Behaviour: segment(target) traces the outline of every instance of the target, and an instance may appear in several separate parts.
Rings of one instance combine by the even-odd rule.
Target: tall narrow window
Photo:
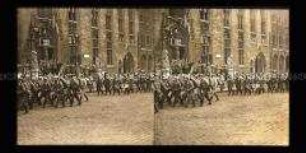
[[[264,10],[262,10],[260,11],[261,17],[261,32],[262,34],[266,34],[266,18]]]
[[[146,45],[147,47],[150,43],[150,36],[148,34],[146,37]]]
[[[74,8],[70,8],[68,12],[69,20],[76,21],[76,9]]]
[[[260,10],[261,22],[261,39],[262,43],[266,44],[266,40],[267,42],[266,37],[267,37],[266,34],[266,20],[265,11],[264,10]]]
[[[124,38],[124,27],[123,29],[124,21],[124,14],[122,9],[118,9],[118,25],[119,37],[119,41],[121,41],[122,42]]]
[[[210,54],[211,56],[210,49],[210,37],[203,37],[203,45],[202,49],[203,47],[202,54],[202,60],[201,58],[202,63],[211,64],[212,64],[212,59],[210,59]]]
[[[205,21],[209,21],[209,12],[210,14],[209,9],[200,9],[200,19]]]
[[[238,34],[238,56],[239,64],[242,65],[244,64],[244,35],[243,31],[240,31]]]
[[[91,22],[92,20],[92,25],[93,27],[97,27],[98,25],[98,10],[96,9],[92,9],[92,18]]]
[[[244,64],[244,50],[242,49],[238,49],[239,55],[239,64],[242,65]]]
[[[273,27],[271,30],[271,43],[273,47],[276,47],[277,45],[277,40],[278,42],[277,38],[278,32],[277,28],[278,26],[277,16],[274,12],[271,16],[271,20],[272,24],[271,26]]]
[[[243,14],[243,10],[241,9],[239,9],[237,14],[238,22],[238,29],[241,29],[242,31],[243,27],[243,19],[244,15]]]
[[[107,30],[111,30],[112,28],[112,10],[108,9],[106,13],[106,22],[105,20],[106,28]]]
[[[133,42],[134,42],[134,36],[135,30],[134,32],[135,24],[135,13],[133,9],[129,9],[128,11],[129,23],[129,27],[130,41]]]
[[[282,33],[281,32],[278,36],[279,42],[279,46],[280,48],[284,47],[284,34]],[[283,30],[281,31],[284,32],[283,29],[284,31],[283,26],[281,23],[279,26],[279,29]],[[279,22],[282,23],[282,21]]]
[[[113,65],[113,57],[112,42],[113,44],[112,39],[112,32],[107,32],[106,35],[106,40],[107,44],[106,42],[107,56],[107,64],[109,65]]]
[[[255,15],[255,10],[250,10],[250,22],[251,32],[255,32],[253,33],[257,32],[255,30],[255,25],[256,27],[255,23],[256,24],[255,20],[256,14]]]
[[[202,22],[200,27],[202,40],[202,54],[200,58],[201,58],[201,62],[204,63],[208,64],[212,64],[209,57],[210,57],[210,30],[209,16],[210,14],[209,9],[200,9],[200,18]]]
[[[209,30],[210,32],[209,27],[210,29],[209,23],[203,22],[201,25],[201,30],[202,34],[208,36],[209,34]]]
[[[194,28],[195,30],[194,24],[194,20],[191,18],[189,18],[188,21],[189,24],[190,22],[190,37],[193,39],[195,36],[195,32]]]
[[[228,64],[228,58],[230,57],[231,53],[231,35],[230,31],[231,33],[230,26],[230,10],[228,9],[224,9],[223,12],[223,17],[224,29],[223,34],[224,34],[223,38],[224,42],[223,46],[224,52],[224,63],[227,64]]]
[[[256,41],[256,11],[254,10],[250,10],[250,25],[251,37],[252,41]]]
[[[77,31],[77,16],[76,9],[74,8],[70,8],[68,11],[68,27],[69,49],[69,63],[72,64],[77,64],[78,60],[76,59],[78,58],[77,53],[77,44],[78,40]]]
[[[283,33],[279,33],[278,36],[279,42],[279,46],[280,48],[284,47],[284,33],[283,35],[284,31],[284,27],[283,29],[284,25],[283,18],[279,13],[278,15],[278,21],[279,25],[278,23],[278,29]]]
[[[111,43],[107,43],[107,64],[109,65],[113,65],[113,60],[112,56],[113,52],[112,54],[112,48]]]
[[[97,64],[97,61],[99,49],[99,37],[98,20],[98,10],[96,9],[92,9],[92,30],[91,28],[92,32],[92,45],[93,43],[92,50],[93,64]]]
[[[99,55],[98,56],[99,50],[99,30],[94,28],[92,30],[92,46],[93,44],[92,48],[93,50],[92,49],[93,53],[93,63],[96,64],[96,61]]]
[[[224,23],[224,27],[229,27],[230,25],[230,10],[226,9],[224,9],[223,12],[224,18],[223,19]]]
[[[228,64],[228,59],[231,54],[231,38],[230,29],[225,28],[224,31],[224,58],[225,64]]]

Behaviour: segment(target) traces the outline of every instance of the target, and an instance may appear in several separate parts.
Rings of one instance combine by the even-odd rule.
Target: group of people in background
[[[227,93],[228,96],[239,95],[247,95],[278,92],[285,92],[289,90],[289,85],[288,74],[266,73],[237,73],[230,75],[222,73],[207,73],[203,74],[199,73],[186,74],[178,73],[174,74],[152,73],[147,73],[141,70],[139,70],[133,73],[117,74],[110,74],[106,72],[99,72],[88,74],[83,73],[79,75],[65,74],[54,74],[42,75],[35,79],[24,73],[18,74],[18,86],[17,91],[19,108],[27,112],[37,106],[46,107],[51,106],[56,108],[70,106],[81,105],[83,101],[88,101],[88,93],[97,93],[98,96],[107,95],[118,95],[136,93],[153,92],[154,98],[154,103],[155,113],[167,106],[175,107],[177,106],[190,107],[202,106],[207,102],[208,106],[214,101],[218,101],[220,93]]]

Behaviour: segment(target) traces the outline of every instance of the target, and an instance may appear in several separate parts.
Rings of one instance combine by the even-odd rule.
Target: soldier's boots
[[[24,110],[25,113],[27,114],[29,111],[29,109],[26,103],[23,103],[22,106]]]
[[[219,98],[216,92],[214,92],[213,96],[216,97],[216,101],[219,101]]]
[[[85,98],[87,102],[89,100],[87,94],[85,93],[83,93],[82,97],[86,97]]]
[[[157,113],[159,111],[157,106],[155,102],[154,104],[154,113]]]

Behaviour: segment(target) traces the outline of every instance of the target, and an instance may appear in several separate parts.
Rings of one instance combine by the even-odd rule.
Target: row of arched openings
[[[289,71],[289,56],[278,55],[274,55],[270,60],[270,69],[280,73],[284,73]],[[263,53],[259,53],[254,60],[251,60],[251,72],[259,73],[264,72],[266,71],[267,65],[266,58],[264,54]]]

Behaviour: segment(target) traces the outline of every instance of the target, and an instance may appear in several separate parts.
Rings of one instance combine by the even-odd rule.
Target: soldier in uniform
[[[244,90],[245,90],[244,94],[245,96],[248,92],[250,96],[252,94],[252,90],[251,81],[250,75],[246,75],[245,78],[245,85]]]
[[[280,90],[279,88],[280,92],[285,92],[286,88],[286,81],[285,76],[286,75],[282,74],[280,76],[279,83],[280,81],[279,85],[280,83]]]
[[[49,95],[50,91],[50,85],[46,77],[45,76],[44,81],[41,87],[42,95],[41,95],[43,99],[44,97],[43,108],[47,107],[46,106],[47,102],[51,102],[50,93]]]
[[[166,78],[162,78],[163,80],[162,79],[160,87],[161,91],[161,97],[159,103],[159,108],[163,109],[161,108],[163,108],[163,103],[166,102],[170,102],[170,100],[171,100],[169,96],[170,92],[170,89],[167,84],[169,83],[167,82]]]
[[[264,87],[265,81],[262,75],[258,78],[259,88],[256,90],[258,90],[258,94],[265,93],[265,88]]]
[[[92,93],[94,89],[93,79],[94,78],[90,75],[88,79],[87,80],[87,84],[89,91],[89,93]]]
[[[120,81],[118,77],[119,76],[114,76],[114,78],[112,80],[113,96],[115,93],[119,93],[117,94],[120,95],[120,89],[121,91],[120,85]]]
[[[180,102],[182,105],[182,101],[180,97],[181,89],[181,85],[179,80],[177,79],[179,78],[174,78],[172,83],[171,86],[172,98],[170,99],[174,98],[173,99],[172,107],[175,107],[176,104]]]
[[[234,95],[234,93],[233,89],[234,83],[233,79],[229,74],[228,76],[227,82],[228,92],[228,96]]]
[[[286,91],[289,91],[289,87],[290,89],[289,84],[289,78],[288,74],[286,74],[285,79]]]
[[[107,94],[111,94],[112,93],[111,90],[111,81],[108,74],[105,74],[104,76],[103,83],[105,88],[105,92],[106,96]]]
[[[186,85],[185,88],[187,96],[185,100],[186,100],[185,103],[185,107],[189,107],[188,106],[191,102],[194,108],[196,106],[195,104],[195,100],[193,96],[193,92],[196,87],[194,82],[193,82],[192,78],[190,78],[186,81]]]
[[[222,93],[225,87],[225,82],[224,84],[225,81],[224,76],[220,74],[217,74],[218,80],[218,85],[220,88],[220,90]]]
[[[239,92],[241,96],[242,94],[242,79],[240,75],[238,76],[237,76],[235,80],[236,88],[236,94],[237,96]]]
[[[99,97],[100,93],[103,94],[103,89],[102,91],[103,85],[103,80],[100,75],[97,76],[96,89]],[[106,93],[107,95],[107,92]]]
[[[64,87],[60,82],[60,80],[56,80],[56,82],[54,88],[56,95],[55,100],[54,98],[55,102],[55,107],[57,108],[59,104],[59,102],[61,102],[63,107],[65,107],[66,97],[67,99],[65,91],[68,89]]]
[[[28,113],[29,112],[28,103],[28,99],[29,95],[26,88],[25,84],[21,78],[20,80],[17,87],[18,102],[19,108],[21,108],[26,112],[24,113]]]
[[[81,100],[84,98],[87,100],[85,101],[88,101],[88,97],[85,91],[86,81],[84,77],[85,76],[80,76],[82,77],[78,78],[79,84],[79,90],[80,94],[81,98],[80,96]]]
[[[74,102],[74,100],[75,98],[78,102],[79,107],[81,105],[80,92],[79,85],[77,84],[77,80],[75,76],[71,78],[70,86],[70,90],[69,94],[70,93],[69,97],[70,103],[70,107],[72,107]]]
[[[203,106],[205,97],[208,101],[209,106],[211,103],[211,99],[213,98],[210,98],[209,93],[209,86],[208,82],[205,81],[204,78],[200,78],[200,87],[199,85],[200,91],[200,106]]]
[[[154,111],[156,114],[159,110],[159,107],[157,106],[163,105],[159,103],[162,103],[161,94],[162,94],[161,89],[161,84],[158,78],[154,81],[152,88],[153,88],[154,104]]]
[[[212,93],[212,96],[216,98],[216,101],[219,101],[219,97],[218,97],[216,89],[218,84],[217,79],[215,76],[215,74],[210,74],[209,79],[210,92]]]

